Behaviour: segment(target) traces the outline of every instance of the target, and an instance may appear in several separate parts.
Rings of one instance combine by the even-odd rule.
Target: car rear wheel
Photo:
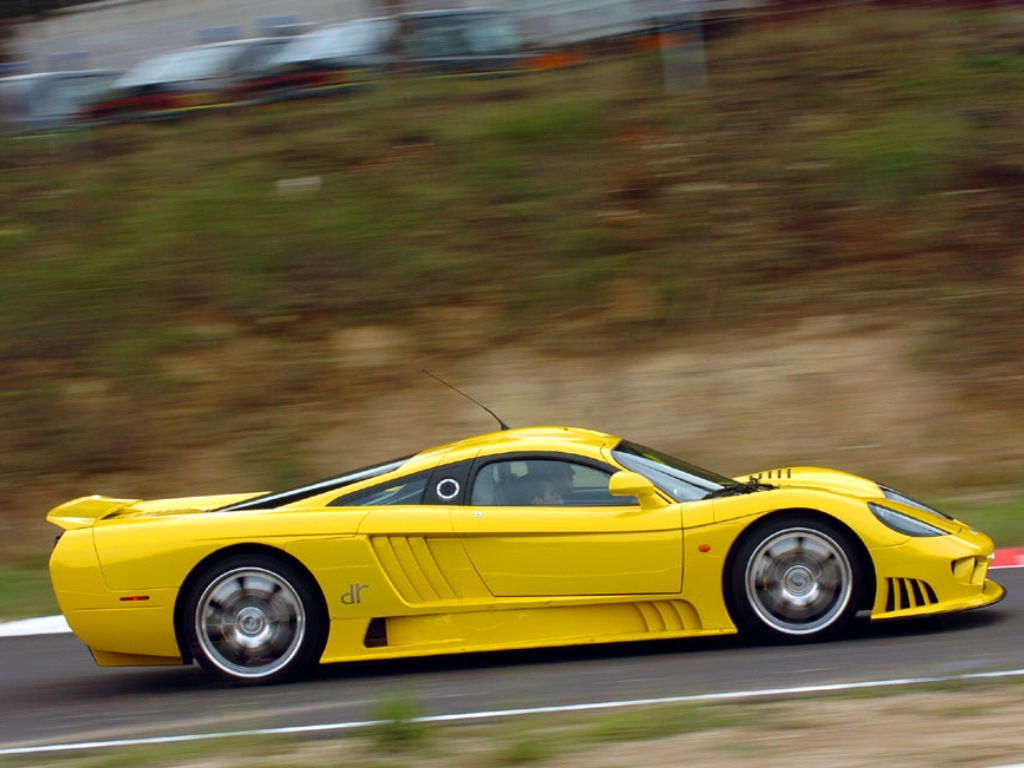
[[[770,640],[795,641],[831,637],[847,629],[856,616],[861,597],[864,568],[857,550],[845,531],[825,520],[812,517],[786,517],[768,521],[753,531],[743,540],[732,562],[729,590],[735,620],[741,630]]]
[[[317,661],[323,645],[323,618],[317,591],[300,569],[282,559],[260,554],[234,555],[213,565],[195,580],[187,598],[183,623],[189,652],[205,670],[216,676],[239,682],[275,682],[292,677]]]

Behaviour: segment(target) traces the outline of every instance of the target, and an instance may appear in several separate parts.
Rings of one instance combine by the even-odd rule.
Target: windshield
[[[704,469],[656,450],[623,440],[612,452],[613,458],[623,466],[646,477],[657,487],[676,501],[693,501],[702,499],[726,486],[735,484],[732,479]]]

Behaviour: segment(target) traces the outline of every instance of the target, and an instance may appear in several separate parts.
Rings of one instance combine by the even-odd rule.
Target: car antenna
[[[511,429],[507,424],[498,417],[496,413],[475,399],[446,381],[426,369],[421,369],[422,372],[449,388],[461,395],[484,410],[496,420],[500,426],[502,431]]]

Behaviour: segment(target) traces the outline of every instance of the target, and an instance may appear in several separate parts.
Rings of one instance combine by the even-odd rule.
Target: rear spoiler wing
[[[150,500],[124,499],[96,495],[74,499],[52,509],[46,517],[49,522],[65,530],[71,530],[92,527],[97,521],[111,517],[127,515],[150,517],[181,514],[190,514],[219,509],[251,499],[265,496],[266,492],[256,492]]]
[[[139,501],[138,499],[120,499],[95,495],[87,497],[81,497],[64,503],[51,510],[46,517],[47,521],[65,530],[71,530],[92,527],[96,521],[115,514]]]

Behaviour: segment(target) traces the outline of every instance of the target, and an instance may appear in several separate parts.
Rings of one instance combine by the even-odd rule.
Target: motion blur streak
[[[998,679],[1024,677],[1024,669],[953,675],[828,684],[807,686],[630,700],[586,703],[567,705],[460,713],[409,718],[410,723],[445,723],[515,717],[529,715],[592,711],[657,705],[767,699],[790,696],[802,696],[845,691]],[[380,725],[385,721],[351,721],[346,722],[225,732],[104,741],[44,745],[40,746],[0,749],[0,756],[20,755],[174,743],[247,736],[304,734],[333,731],[345,731]]]

